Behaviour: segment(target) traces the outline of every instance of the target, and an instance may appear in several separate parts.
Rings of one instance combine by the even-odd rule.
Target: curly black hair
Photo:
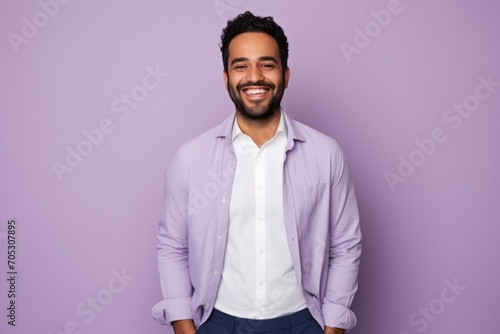
[[[232,20],[228,21],[226,28],[223,29],[221,36],[221,42],[219,45],[222,55],[224,70],[228,73],[228,66],[229,52],[228,48],[230,43],[233,38],[240,34],[248,32],[263,32],[273,37],[277,42],[279,49],[279,54],[284,72],[287,67],[288,55],[288,43],[287,38],[282,28],[274,21],[273,17],[264,17],[256,16],[249,11],[244,12]]]

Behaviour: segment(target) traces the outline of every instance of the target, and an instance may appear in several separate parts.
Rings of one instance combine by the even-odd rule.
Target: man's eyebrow
[[[248,61],[248,58],[244,57],[238,57],[240,58],[236,58],[231,61],[231,65],[235,64],[233,63]]]
[[[278,63],[277,59],[271,56],[263,56],[258,59],[261,61],[271,61],[276,63],[277,65]]]
[[[259,61],[271,61],[277,64],[279,64],[278,63],[277,59],[271,56],[261,56],[263,57],[259,57]],[[248,58],[244,57],[238,57],[240,58],[236,58],[231,61],[231,65],[238,62],[244,62],[249,60]]]

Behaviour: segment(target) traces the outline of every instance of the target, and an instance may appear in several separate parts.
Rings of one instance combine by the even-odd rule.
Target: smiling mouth
[[[248,97],[257,98],[261,98],[265,96],[270,89],[266,87],[267,88],[245,88],[242,90]]]

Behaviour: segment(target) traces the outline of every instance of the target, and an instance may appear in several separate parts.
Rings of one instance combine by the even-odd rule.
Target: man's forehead
[[[259,32],[247,32],[238,35],[232,39],[229,45],[229,58],[248,58],[277,57],[279,53],[279,48],[275,39],[271,36],[265,33]]]

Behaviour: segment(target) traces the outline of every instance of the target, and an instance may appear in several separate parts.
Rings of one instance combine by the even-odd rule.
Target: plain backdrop
[[[219,123],[235,109],[223,87],[219,37],[228,19],[246,10],[275,18],[289,37],[291,79],[282,104],[287,114],[335,138],[346,152],[355,182],[361,215],[364,240],[358,292],[352,306],[359,320],[352,334],[494,333],[498,327],[494,315],[500,297],[498,260],[500,165],[499,149],[500,83],[500,4],[493,0],[453,0],[289,1],[281,0],[125,1],[1,0],[0,7],[0,268],[1,333],[123,333],[171,333],[151,318],[151,307],[161,299],[156,258],[156,230],[161,207],[164,169],[180,144]],[[7,324],[9,311],[7,253],[9,219],[16,220],[16,327]],[[156,71],[156,80],[143,79]]]

